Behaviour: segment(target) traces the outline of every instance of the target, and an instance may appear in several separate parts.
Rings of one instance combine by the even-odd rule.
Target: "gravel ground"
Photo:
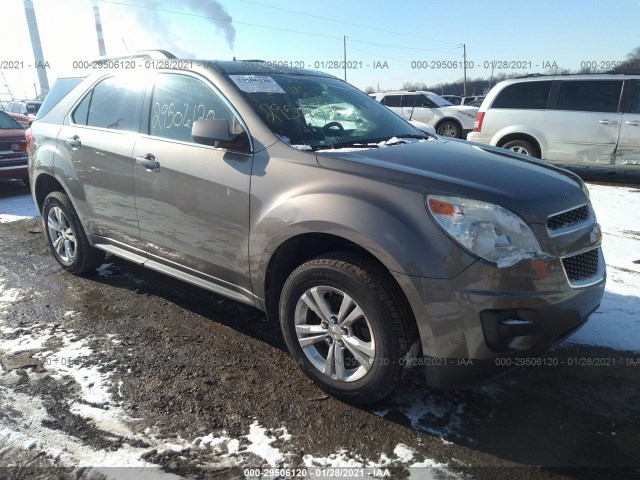
[[[78,278],[63,272],[49,254],[38,218],[0,224],[0,363],[0,477],[15,478],[261,478],[245,470],[263,468],[263,478],[276,478],[268,468],[298,468],[310,478],[345,478],[351,473],[391,478],[494,478],[640,478],[640,353],[565,342],[547,354],[558,365],[526,368],[499,382],[480,389],[444,392],[427,389],[419,371],[386,402],[362,409],[334,400],[313,385],[297,368],[289,356],[279,330],[259,311],[110,256],[97,273]],[[0,197],[26,193],[22,186],[4,183]]]

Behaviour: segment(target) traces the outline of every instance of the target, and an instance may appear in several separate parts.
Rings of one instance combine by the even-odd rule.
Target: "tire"
[[[513,140],[506,143],[501,147],[515,152],[534,157],[539,158],[539,155],[536,148],[528,141],[524,140],[516,139],[518,140]]]
[[[437,126],[436,131],[439,136],[453,138],[462,138],[462,131],[460,126],[456,122],[447,120],[442,122]]]
[[[374,403],[388,396],[407,373],[420,349],[419,338],[416,325],[406,303],[380,266],[364,257],[338,251],[315,258],[296,268],[285,282],[280,299],[280,323],[285,340],[291,354],[304,373],[321,388],[332,395],[346,401],[359,404]]]
[[[49,246],[57,262],[67,271],[74,274],[81,274],[92,271],[102,264],[105,258],[105,252],[90,245],[76,212],[67,195],[62,192],[54,191],[45,198],[42,211],[45,235]]]

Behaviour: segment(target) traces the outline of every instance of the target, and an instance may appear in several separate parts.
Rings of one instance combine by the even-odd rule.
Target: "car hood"
[[[466,197],[497,204],[514,211],[530,223],[545,223],[549,215],[576,207],[588,201],[582,182],[576,175],[542,161],[497,148],[465,141],[440,139],[399,145],[382,148],[353,151],[324,151],[317,154],[317,161],[323,167],[369,177],[374,180],[396,183],[421,192]]]

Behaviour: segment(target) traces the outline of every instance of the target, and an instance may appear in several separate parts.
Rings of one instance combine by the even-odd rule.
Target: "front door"
[[[640,165],[640,80],[631,80],[630,85],[631,89],[629,93],[629,99],[622,117],[622,121],[618,146],[616,153],[615,163],[627,165]]]
[[[237,116],[213,87],[200,77],[186,74],[166,73],[157,75],[151,98],[149,120],[133,152],[134,162],[135,196],[142,240],[149,257],[148,267],[169,271],[184,279],[224,293],[235,298],[246,299],[251,289],[248,271],[249,196],[252,160],[251,152],[211,147],[193,142],[191,138],[191,127],[197,119],[227,119],[233,132],[239,133],[243,131]]]

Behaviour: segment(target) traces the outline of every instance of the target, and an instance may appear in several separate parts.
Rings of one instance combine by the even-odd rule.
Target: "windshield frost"
[[[276,135],[281,139],[286,138],[290,144],[298,146],[308,146],[317,149],[384,141],[394,137],[413,137],[426,135],[412,126],[369,96],[348,84],[337,79],[304,75],[273,74],[268,77],[247,75],[231,77],[253,108]]]

